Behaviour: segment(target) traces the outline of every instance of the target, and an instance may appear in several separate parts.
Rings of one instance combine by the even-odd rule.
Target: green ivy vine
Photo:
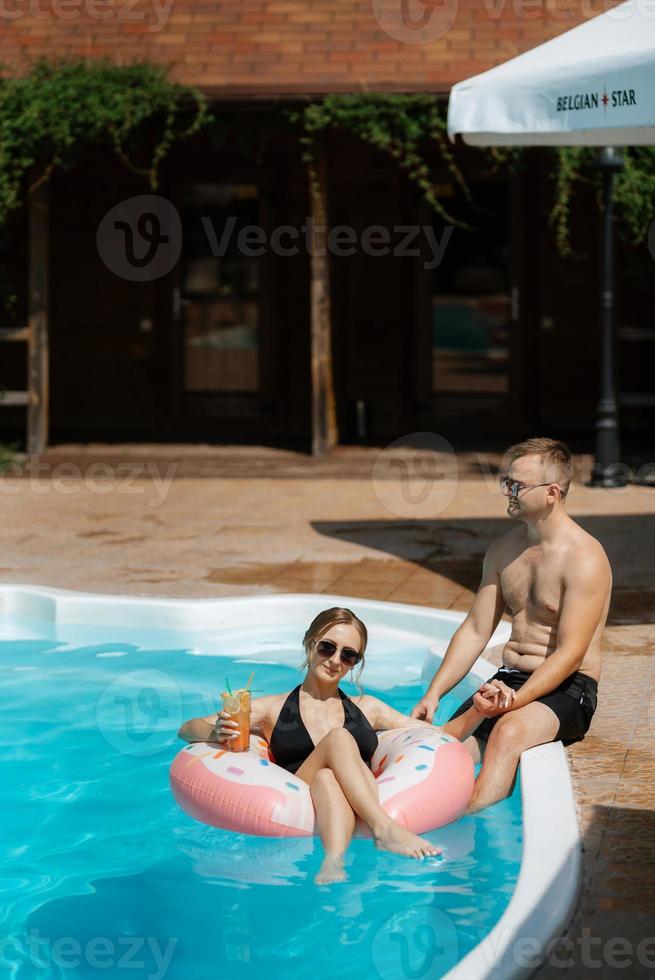
[[[41,172],[29,190],[33,189],[58,167],[69,169],[84,144],[107,143],[130,170],[143,176],[153,190],[157,190],[159,166],[173,144],[207,127],[209,139],[218,147],[229,129],[242,141],[246,126],[229,126],[228,112],[217,118],[208,108],[206,97],[197,89],[170,81],[167,67],[140,60],[120,66],[107,59],[68,58],[52,61],[40,56],[21,77],[2,76],[5,66],[0,63],[0,229],[5,225],[9,213],[21,204],[26,174]],[[317,146],[320,134],[337,127],[389,155],[418,187],[434,211],[448,223],[472,232],[474,226],[450,213],[439,197],[425,149],[436,150],[473,212],[485,213],[474,200],[448,140],[444,101],[431,94],[350,93],[328,95],[297,109],[274,113],[297,129],[310,182],[317,187]],[[628,147],[624,152],[625,165],[615,179],[616,213],[635,245],[643,242],[655,214],[655,147]],[[571,210],[577,183],[594,185],[600,195],[600,174],[594,164],[595,150],[589,146],[552,148],[554,201],[549,217],[562,256],[576,255],[570,243]],[[492,173],[514,171],[524,166],[524,150],[513,147],[481,148]],[[257,138],[259,156],[264,148]]]
[[[655,146],[630,146],[622,149],[623,167],[616,173],[613,194],[615,213],[620,220],[616,222],[623,238],[638,247],[647,239],[649,227],[655,218]],[[593,147],[557,147],[553,150],[555,158],[553,177],[555,185],[555,202],[549,214],[550,223],[554,229],[560,254],[565,257],[585,258],[573,249],[570,239],[571,215],[576,185],[586,185],[595,188],[598,210],[602,208],[602,177],[596,161],[598,150]]]
[[[446,122],[441,104],[436,97],[428,94],[353,93],[329,95],[298,110],[290,110],[287,115],[292,124],[300,124],[302,134],[299,138],[304,150],[303,160],[307,166],[310,180],[316,187],[317,179],[316,167],[317,139],[319,134],[333,128],[341,128],[357,138],[391,156],[418,186],[426,200],[437,214],[449,223],[467,230],[474,230],[470,224],[450,214],[438,197],[430,168],[421,151],[421,147],[426,144],[436,147],[450,174],[462,191],[467,202],[475,210],[482,211],[475,203],[461,171],[457,165],[449,145]]]
[[[33,190],[57,168],[69,169],[83,145],[98,142],[108,144],[127,167],[147,179],[152,190],[157,190],[159,165],[175,141],[186,139],[212,119],[205,98],[201,91],[170,81],[167,67],[140,61],[120,66],[107,59],[63,58],[51,61],[43,56],[28,63],[28,70],[18,78],[5,75],[6,65],[0,66],[0,223],[4,223],[9,213],[22,203],[23,181],[33,171],[40,174],[29,189]],[[142,154],[145,146],[150,146],[150,159],[138,165],[135,161],[136,154]]]
[[[6,443],[0,442],[0,475],[12,465],[20,460],[20,448],[18,442]]]
[[[461,189],[468,204],[476,211],[483,211],[474,201],[463,174],[455,161],[448,138],[444,107],[435,95],[421,94],[356,93],[328,95],[323,99],[288,113],[290,121],[302,124],[303,161],[307,164],[310,182],[317,184],[316,159],[318,134],[332,128],[341,128],[357,138],[389,154],[418,186],[435,212],[448,222],[469,231],[475,230],[471,225],[453,216],[438,198],[430,167],[421,151],[426,144],[435,146],[452,177]],[[623,152],[625,167],[616,175],[614,196],[615,208],[621,233],[635,245],[643,244],[655,215],[655,147],[626,147]],[[551,175],[555,198],[548,215],[562,257],[582,257],[573,248],[570,241],[571,213],[577,185],[587,184],[596,188],[598,204],[601,208],[601,176],[595,161],[597,150],[593,147],[554,147],[548,149],[553,163]],[[487,147],[478,150],[484,154],[489,173],[516,172],[525,166],[525,149],[521,147]]]

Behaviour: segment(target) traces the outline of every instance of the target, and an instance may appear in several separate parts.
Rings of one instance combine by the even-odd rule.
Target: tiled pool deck
[[[468,453],[457,457],[457,491],[450,495],[437,487],[436,496],[422,502],[420,466],[412,484],[417,494],[395,495],[390,482],[375,472],[378,450],[340,449],[321,462],[294,453],[253,447],[93,446],[60,446],[39,459],[39,469],[0,478],[3,521],[0,580],[98,592],[197,597],[279,592],[320,592],[466,610],[478,583],[483,552],[490,541],[509,527],[494,475],[499,458]],[[587,739],[569,749],[584,842],[584,883],[576,918],[537,976],[543,978],[655,977],[655,939],[645,945],[644,937],[655,937],[655,534],[655,487],[634,486],[621,490],[593,490],[583,486],[590,460],[576,459],[580,481],[570,496],[569,512],[604,543],[613,566],[615,591],[605,643],[599,707]]]

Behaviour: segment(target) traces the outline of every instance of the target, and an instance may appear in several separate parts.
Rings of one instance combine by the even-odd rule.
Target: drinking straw
[[[225,678],[227,690],[230,696],[232,696],[232,691],[230,686],[229,681],[226,676],[226,678]]]
[[[253,679],[254,675],[255,672],[253,671],[250,676],[244,689],[244,693],[248,691],[250,687],[250,685]]]

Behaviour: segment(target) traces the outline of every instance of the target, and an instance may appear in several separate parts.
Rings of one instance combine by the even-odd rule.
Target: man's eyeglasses
[[[342,663],[350,668],[354,667],[361,659],[361,653],[350,648],[345,647],[340,650],[340,658]],[[337,644],[330,640],[321,640],[316,643],[316,650],[319,656],[327,658],[331,658],[338,649]]]
[[[550,481],[546,483],[534,484],[526,484],[520,481],[513,480],[508,476],[503,476],[499,478],[500,487],[504,495],[516,497],[521,491],[544,486],[558,485]]]

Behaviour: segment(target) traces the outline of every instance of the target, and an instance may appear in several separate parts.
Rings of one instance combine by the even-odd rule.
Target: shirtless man
[[[476,762],[483,761],[467,812],[475,812],[509,795],[522,751],[556,739],[568,744],[583,739],[596,707],[597,685],[600,674],[600,643],[608,612],[612,581],[610,565],[601,544],[566,515],[565,503],[572,476],[571,454],[565,444],[551,439],[533,438],[510,448],[506,453],[507,473],[500,476],[501,491],[508,497],[507,514],[521,523],[491,545],[485,556],[480,586],[468,615],[451,640],[442,663],[422,700],[414,708],[410,717],[431,721],[440,699],[466,675],[487,644],[507,607],[512,616],[512,633],[502,652],[502,668],[455,712],[443,729],[463,740]]]

